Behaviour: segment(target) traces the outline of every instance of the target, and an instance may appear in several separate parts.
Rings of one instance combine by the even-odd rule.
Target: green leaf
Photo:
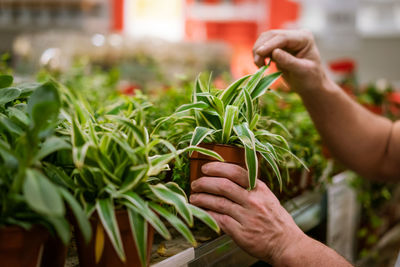
[[[8,87],[12,85],[13,81],[13,77],[11,75],[7,75],[3,74],[4,75],[0,75],[0,89]]]
[[[6,88],[0,89],[0,105],[4,105],[5,104],[15,100],[19,97],[21,92],[20,91],[18,88],[12,87],[8,87],[10,88]]]
[[[196,146],[202,142],[206,137],[214,132],[214,130],[212,129],[200,126],[196,127],[192,136],[190,143],[191,146]]]
[[[46,218],[54,228],[57,234],[63,243],[65,245],[67,245],[69,243],[71,236],[71,232],[70,225],[67,220],[63,217],[55,216],[49,216]]]
[[[248,171],[249,189],[251,190],[255,188],[257,176],[258,176],[258,164],[257,153],[255,149],[256,148],[251,148],[247,146],[245,146],[245,152],[246,166]]]
[[[73,179],[66,174],[63,169],[47,162],[43,162],[45,174],[55,183],[63,186],[70,189],[75,189],[76,186]]]
[[[254,107],[253,102],[250,95],[248,91],[244,90],[245,102],[246,118],[248,123],[252,123],[251,122],[253,118],[254,112]]]
[[[58,188],[61,194],[64,199],[68,204],[78,224],[82,234],[87,245],[90,241],[92,236],[92,233],[91,226],[87,217],[85,213],[75,198],[66,190],[62,188]]]
[[[245,149],[246,165],[248,172],[248,178],[250,187],[249,188],[250,190],[254,188],[258,174],[258,162],[255,142],[255,138],[253,132],[249,128],[247,123],[243,123],[234,127],[236,133],[243,144]]]
[[[204,155],[206,155],[214,158],[222,162],[225,160],[217,153],[211,150],[205,148],[192,146],[190,146],[186,148],[178,151],[181,153],[185,151],[196,151]]]
[[[25,181],[23,185],[23,191],[26,201],[31,208],[35,211],[41,214],[52,216],[63,216],[65,213],[65,208],[59,191],[57,187],[44,176],[43,174],[36,170],[28,169],[26,172],[26,176]]]
[[[83,167],[89,147],[90,147],[90,143],[86,143],[82,146],[77,147],[73,147],[72,151],[72,155],[73,161],[76,167],[77,168],[79,169]],[[101,165],[102,167],[101,162],[97,162]]]
[[[43,142],[39,151],[35,158],[35,161],[39,161],[51,154],[55,152],[60,150],[71,149],[71,148],[70,144],[69,144],[61,138],[54,136],[52,136],[48,138]]]
[[[200,101],[199,102],[187,104],[185,104],[179,107],[175,112],[175,113],[186,112],[184,111],[195,110],[203,110],[209,107],[209,105],[204,102]]]
[[[0,114],[0,128],[2,128],[14,135],[20,136],[20,135],[24,134],[24,131],[15,123],[7,117],[2,114]]]
[[[101,221],[104,228],[112,244],[115,251],[123,263],[126,259],[121,238],[117,221],[114,211],[113,199],[109,198],[105,199],[101,199],[97,201],[96,205],[96,209]]]
[[[213,218],[213,217],[203,210],[193,205],[189,204],[188,205],[188,206],[194,216],[199,219],[203,222],[213,230],[218,233],[220,232],[220,229],[217,223]]]
[[[72,143],[74,147],[78,147],[82,146],[86,143],[86,139],[83,133],[80,128],[81,128],[81,126],[78,122],[77,119],[73,119],[72,124]]]
[[[150,160],[151,166],[148,171],[147,175],[150,176],[158,175],[161,171],[165,170],[165,165],[167,164],[179,154],[176,153],[169,153],[167,154],[159,155],[155,157],[150,157]]]
[[[263,66],[254,74],[252,76],[245,88],[251,95],[259,83],[262,78],[264,73],[268,67],[269,66]]]
[[[224,103],[225,107],[230,104],[235,97],[241,91],[239,90],[240,86],[252,75],[248,75],[239,79],[233,83],[226,89],[223,92],[220,96],[221,101]]]
[[[188,209],[187,204],[188,204],[185,198],[181,195],[174,192],[166,187],[166,186],[162,184],[158,184],[156,185],[151,185],[149,186],[151,190],[156,196],[159,199],[163,202],[174,206],[178,212],[188,224],[190,226],[194,225],[193,224],[193,217],[190,210]]]
[[[251,93],[251,97],[253,100],[263,95],[276,80],[280,78],[281,74],[281,72],[276,72],[262,78],[261,80],[254,89]]]
[[[183,196],[186,200],[187,202],[188,200],[185,192],[177,183],[173,182],[169,182],[165,184],[165,186],[174,192]]]
[[[140,146],[144,146],[147,142],[146,141],[144,129],[134,124],[133,121],[128,119],[116,116],[113,116],[113,118],[114,118],[128,129],[129,129],[132,134],[134,135],[135,139],[139,144]]]
[[[130,191],[119,195],[120,198],[125,199],[124,205],[125,205],[129,208],[134,209],[144,217],[160,235],[164,238],[168,240],[172,237],[168,231],[168,230],[162,222],[153,211],[149,208],[148,203],[143,200],[137,193]]]
[[[228,105],[226,108],[226,110],[223,123],[222,134],[222,143],[225,144],[229,141],[230,137],[231,136],[233,127],[238,114],[238,109],[236,106]]]
[[[55,83],[51,82],[46,82],[48,83],[43,84],[33,92],[28,101],[27,107],[27,111],[31,119],[32,127],[38,130],[42,130],[50,125],[51,121],[56,119],[58,115],[61,104],[59,95],[58,90]]]
[[[7,110],[9,118],[14,122],[24,126],[26,127],[27,126],[31,123],[30,122],[28,115],[23,111],[17,108],[13,107],[8,107]]]
[[[197,245],[196,241],[189,228],[176,216],[170,212],[159,205],[158,205],[154,203],[150,203],[150,207],[163,217],[189,242],[194,246],[196,246]]]
[[[133,169],[131,168],[129,175],[125,178],[123,183],[119,191],[121,193],[131,190],[144,178],[147,173],[149,169],[149,166],[146,164],[142,164],[144,165],[136,166],[135,165],[135,169],[131,170]]]
[[[137,212],[135,210],[131,209],[128,208],[128,212],[131,231],[135,242],[139,257],[140,261],[142,267],[145,267],[147,264],[147,240],[148,230],[147,223],[143,217]]]
[[[278,179],[279,184],[281,192],[282,190],[282,179],[279,168],[276,162],[271,156],[269,153],[261,152],[261,154],[263,157],[268,163],[271,167],[273,171]]]

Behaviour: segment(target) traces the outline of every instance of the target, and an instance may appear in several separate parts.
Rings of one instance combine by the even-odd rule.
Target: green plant
[[[0,226],[15,225],[28,228],[35,224],[42,224],[52,231],[54,230],[65,244],[70,240],[70,226],[66,218],[65,202],[76,218],[86,240],[90,240],[91,232],[89,222],[79,204],[75,199],[63,186],[58,184],[47,171],[47,166],[51,165],[52,155],[62,150],[71,150],[71,147],[65,139],[55,135],[54,131],[59,122],[60,97],[57,87],[53,82],[47,82],[43,84],[24,84],[12,86],[13,80],[12,76],[0,75],[0,206]]]
[[[167,221],[190,242],[195,245],[196,241],[186,225],[193,226],[193,216],[198,218],[216,231],[219,231],[218,225],[207,213],[188,203],[185,193],[174,183],[163,184],[158,177],[161,172],[168,169],[168,163],[182,153],[195,150],[222,160],[216,153],[192,146],[183,149],[177,150],[168,142],[162,139],[150,137],[145,126],[145,119],[147,104],[139,103],[132,98],[124,97],[119,100],[118,104],[102,108],[101,113],[93,111],[90,106],[81,95],[77,97],[64,88],[65,113],[67,120],[64,124],[64,129],[58,131],[70,138],[72,146],[72,159],[74,167],[64,179],[70,179],[71,189],[81,202],[89,216],[96,212],[120,259],[124,261],[125,257],[123,246],[115,214],[115,209],[124,209],[128,212],[131,228],[142,265],[146,265],[147,222],[161,235],[168,240],[171,236],[166,227],[156,213]],[[96,259],[100,258],[101,251],[96,250]]]
[[[208,143],[226,144],[244,147],[246,164],[248,171],[250,189],[254,188],[258,172],[258,152],[265,159],[282,186],[282,180],[279,165],[284,166],[288,155],[297,159],[291,152],[288,143],[282,136],[260,128],[260,121],[261,117],[258,100],[260,96],[269,91],[268,87],[282,75],[278,72],[263,77],[264,73],[268,67],[266,65],[253,75],[248,75],[236,81],[224,90],[212,89],[210,80],[206,81],[200,76],[196,80],[191,102],[178,107],[174,114],[159,121],[159,128],[166,123],[174,123],[173,132],[179,131],[188,133],[183,136],[171,134],[172,142],[196,146],[203,142]]]

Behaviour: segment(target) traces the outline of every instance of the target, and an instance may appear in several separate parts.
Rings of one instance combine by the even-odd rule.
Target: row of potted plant
[[[87,89],[79,87],[92,79],[79,75],[65,81],[68,87],[53,81],[37,84],[12,85],[12,76],[3,75],[0,79],[0,116],[0,165],[6,175],[1,175],[0,194],[5,201],[1,201],[0,243],[10,236],[2,234],[16,225],[20,232],[38,234],[37,227],[42,229],[43,234],[36,244],[35,257],[30,257],[36,265],[38,260],[40,247],[46,242],[48,233],[58,236],[62,243],[68,244],[71,233],[71,224],[76,230],[80,266],[147,266],[154,230],[166,239],[171,238],[167,225],[171,225],[192,244],[196,242],[189,228],[194,224],[194,217],[199,219],[215,231],[219,231],[218,225],[206,212],[188,203],[184,188],[189,179],[187,169],[190,164],[190,181],[202,176],[201,167],[206,162],[220,160],[241,165],[249,171],[249,190],[253,189],[262,168],[263,174],[276,179],[281,189],[292,165],[303,166],[302,161],[293,153],[280,128],[284,128],[274,117],[273,113],[266,114],[260,101],[261,97],[270,98],[273,93],[269,88],[280,76],[280,72],[264,76],[268,65],[254,74],[246,76],[234,82],[224,90],[214,88],[209,77],[200,75],[196,80],[191,96],[180,95],[170,96],[180,105],[172,114],[168,115],[173,106],[166,108],[139,92],[134,96],[123,96],[112,90],[105,94],[96,92],[97,80]],[[167,172],[171,172],[170,165],[173,169],[173,181],[164,178]],[[13,247],[16,260],[24,259]],[[157,120],[161,113],[166,116]],[[20,252],[27,249],[20,247]]]

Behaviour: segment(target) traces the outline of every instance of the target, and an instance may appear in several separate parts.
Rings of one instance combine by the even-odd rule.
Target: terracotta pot
[[[45,228],[41,226],[34,226],[29,231],[17,226],[10,226],[0,229],[0,266],[25,267],[36,267],[40,265],[44,244],[48,238],[49,234]]]
[[[76,239],[79,261],[81,267],[90,267],[99,266],[110,267],[108,266],[117,267],[136,267],[141,266],[135,243],[130,228],[128,214],[126,210],[118,210],[116,213],[117,220],[121,236],[126,257],[126,263],[122,262],[115,251],[109,238],[104,229],[103,229],[105,238],[104,241],[104,247],[102,255],[98,263],[96,263],[95,256],[95,242],[96,232],[98,229],[98,225],[102,223],[96,213],[90,220],[93,231],[93,237],[89,244],[85,244],[82,234],[78,230],[77,233]],[[149,224],[148,231],[148,236],[147,241],[148,245],[147,250],[147,266],[149,263],[154,234],[154,230]]]
[[[215,144],[200,144],[199,146],[216,152],[224,159],[226,163],[231,163],[236,164],[246,169],[245,158],[245,153],[244,148],[227,145]],[[205,175],[201,172],[201,167],[205,164],[210,162],[219,161],[213,158],[194,151],[190,158],[190,182],[191,182]]]
[[[66,258],[67,256],[68,246],[64,245],[64,244],[59,237],[50,236],[44,246],[43,254],[42,258],[41,267],[64,267],[65,265]]]

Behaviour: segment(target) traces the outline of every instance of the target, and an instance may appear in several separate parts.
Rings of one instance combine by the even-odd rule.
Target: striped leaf
[[[251,95],[255,89],[256,88],[263,77],[264,73],[268,67],[269,66],[264,66],[260,68],[256,73],[252,75],[250,80],[249,81],[246,85],[245,90],[247,90]]]
[[[189,226],[193,226],[193,217],[191,212],[187,206],[187,202],[185,198],[181,195],[174,192],[166,187],[166,186],[162,184],[158,184],[156,185],[150,185],[151,190],[156,196],[159,199],[163,202],[174,206],[178,213],[179,213]]]
[[[281,74],[281,72],[276,72],[262,78],[260,81],[251,93],[251,97],[253,100],[256,99],[264,94],[275,81],[280,78]]]
[[[255,187],[256,181],[258,174],[258,162],[255,142],[255,138],[253,132],[249,128],[247,123],[243,123],[234,127],[236,133],[243,144],[245,149],[245,153],[246,165],[248,172],[249,188],[250,190]]]
[[[185,112],[185,111],[194,110],[203,110],[209,107],[209,105],[202,101],[199,101],[199,102],[187,104],[185,104],[177,108],[176,113]]]
[[[228,105],[226,108],[226,110],[223,123],[222,134],[222,143],[225,144],[229,141],[230,135],[231,137],[233,127],[238,114],[238,109],[236,106]]]
[[[124,251],[122,241],[119,230],[116,217],[114,211],[114,207],[112,198],[104,198],[106,199],[101,199],[97,201],[96,205],[96,209],[101,221],[104,228],[112,244],[115,251],[122,262],[126,262],[126,257]]]
[[[217,153],[211,150],[205,148],[192,146],[190,146],[186,148],[179,151],[179,153],[183,153],[185,151],[196,151],[204,155],[206,155],[214,158],[222,162],[225,160]]]
[[[278,179],[279,184],[280,188],[281,192],[282,190],[282,179],[280,171],[278,166],[276,162],[272,157],[270,153],[261,152],[261,154],[263,157],[271,167],[274,173]]]
[[[172,237],[168,231],[168,230],[162,222],[154,212],[149,208],[148,203],[143,200],[137,193],[130,191],[132,192],[126,192],[122,194],[119,195],[120,198],[126,200],[122,203],[129,208],[135,210],[135,211],[140,213],[140,215],[144,217],[160,235],[164,238],[168,240]]]
[[[214,130],[212,129],[200,126],[196,127],[193,133],[190,143],[191,146],[196,146],[202,142],[206,137],[214,132]]]
[[[196,241],[191,232],[189,228],[184,224],[182,220],[181,220],[175,215],[170,212],[159,205],[154,203],[150,203],[150,207],[167,220],[184,238],[194,246],[198,245],[197,244]]]
[[[245,99],[245,104],[246,118],[248,123],[252,123],[251,122],[253,118],[254,111],[254,107],[253,102],[249,93],[247,90],[243,90],[244,95]]]
[[[213,230],[218,233],[220,232],[220,229],[217,223],[213,218],[213,217],[203,210],[193,205],[189,204],[188,205],[188,206],[194,216],[199,219]]]
[[[225,107],[230,104],[231,104],[232,99],[234,99],[236,94],[240,91],[240,86],[252,75],[248,75],[239,79],[233,83],[226,89],[223,92],[220,96],[221,101],[224,103]]]
[[[139,257],[140,261],[142,267],[145,267],[147,264],[147,241],[148,229],[146,220],[137,212],[133,209],[128,208],[129,221],[131,230],[135,243]]]

